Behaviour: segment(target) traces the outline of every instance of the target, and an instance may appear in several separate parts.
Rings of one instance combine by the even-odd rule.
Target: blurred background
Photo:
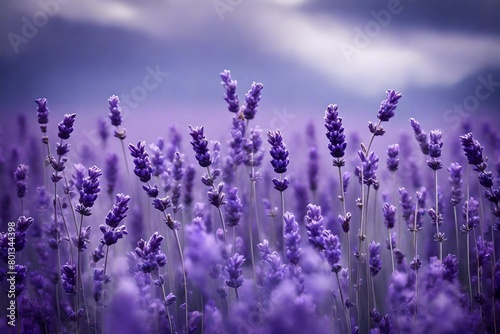
[[[395,120],[386,128],[410,130],[407,118],[415,117],[427,128],[459,131],[461,122],[468,120],[500,123],[500,2],[492,0],[477,1],[433,0],[428,1],[394,0],[349,1],[327,0],[85,0],[50,0],[28,1],[0,0],[0,57],[1,131],[7,134],[18,114],[24,113],[35,129],[35,97],[48,98],[53,127],[65,113],[78,113],[77,130],[91,143],[96,119],[108,116],[107,100],[112,93],[120,96],[130,140],[151,140],[166,133],[170,124],[177,123],[187,136],[187,124],[205,125],[211,137],[230,127],[230,115],[223,100],[219,72],[228,68],[238,83],[238,91],[241,102],[253,81],[264,83],[264,89],[256,121],[262,128],[301,129],[305,120],[312,119],[320,126],[327,104],[338,103],[348,132],[353,129],[366,131],[366,122],[375,120],[378,107],[388,88],[404,92]]]

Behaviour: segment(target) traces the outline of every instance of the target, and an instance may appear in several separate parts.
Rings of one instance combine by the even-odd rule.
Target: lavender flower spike
[[[399,161],[398,157],[399,151],[399,146],[398,144],[388,145],[387,153],[388,157],[387,162],[387,167],[389,171],[394,172],[398,170]]]
[[[263,84],[254,82],[245,97],[246,102],[243,108],[243,114],[246,120],[250,120],[254,119],[257,111],[257,107],[259,102],[261,98],[261,92],[263,88]]]
[[[450,172],[449,181],[452,187],[451,190],[451,201],[454,206],[458,205],[462,201],[464,197],[462,187],[462,166],[457,163],[451,163],[448,171]]]
[[[329,105],[325,113],[325,126],[327,130],[326,135],[329,141],[328,148],[332,157],[334,158],[334,165],[340,167],[344,165],[345,163],[343,159],[339,159],[344,156],[347,144],[345,141],[344,127],[342,125],[342,118],[338,116],[338,105]]]
[[[424,155],[428,155],[429,154],[429,150],[428,137],[427,133],[422,130],[420,125],[418,121],[417,122],[414,118],[410,118],[410,123],[414,133],[416,139],[419,144],[421,150]]]
[[[312,246],[318,250],[323,250],[325,246],[324,243],[324,237],[323,233],[324,229],[323,224],[323,218],[320,206],[313,205],[312,203],[307,206],[306,225],[307,235],[309,242]]]
[[[37,114],[38,122],[40,126],[40,128],[43,134],[47,134],[47,126],[49,119],[49,110],[47,106],[47,99],[45,98],[40,98],[35,100],[35,101],[37,105]],[[45,145],[47,143],[44,141]],[[43,140],[48,140],[49,139],[45,139]]]
[[[112,95],[108,100],[110,113],[108,115],[112,125],[117,127],[121,125],[122,123],[122,116],[121,109],[119,106],[119,101],[120,103],[118,96],[114,95]]]
[[[120,193],[116,195],[116,202],[113,207],[108,213],[105,219],[105,224],[112,228],[117,228],[121,221],[127,216],[126,213],[129,208],[128,204],[130,200],[130,196]]]
[[[242,270],[245,260],[244,256],[237,253],[236,252],[233,256],[229,257],[227,264],[225,268],[229,275],[229,279],[225,281],[227,285],[232,288],[237,289],[242,286],[244,280]]]
[[[70,134],[73,132],[74,128],[74,124],[76,116],[76,114],[65,114],[62,121],[59,123],[58,128],[58,137],[61,139],[66,140],[70,138]]]
[[[465,154],[467,158],[469,164],[475,166],[475,171],[483,171],[487,168],[486,161],[483,155],[483,147],[478,141],[474,139],[472,133],[467,133],[466,135],[460,136],[460,140]]]
[[[131,153],[131,155],[134,159],[133,161],[135,166],[134,173],[139,177],[140,181],[145,182],[145,183],[151,180],[153,170],[150,162],[149,155],[145,150],[145,141],[141,142],[139,141],[135,147],[130,143],[128,147]]]
[[[363,183],[369,186],[372,185],[377,182],[376,181],[376,175],[375,173],[378,167],[378,163],[379,159],[378,156],[372,151],[367,157],[360,149],[358,152],[358,156],[359,156],[363,165]]]
[[[91,216],[91,209],[95,202],[100,191],[99,184],[99,178],[102,174],[101,170],[98,167],[94,166],[88,169],[88,177],[84,179],[82,185],[82,189],[80,192],[80,197],[79,202],[76,207],[76,211],[81,214],[85,216]]]
[[[373,276],[377,275],[380,271],[382,267],[382,263],[380,257],[380,245],[379,243],[375,243],[375,241],[372,241],[369,246],[370,262],[369,261],[371,275]]]
[[[76,294],[76,266],[67,264],[62,267],[61,273],[62,272],[61,276],[62,286],[66,293],[74,295]]]
[[[285,173],[287,171],[287,167],[289,163],[288,157],[289,153],[283,141],[283,137],[280,131],[276,130],[276,132],[268,131],[267,136],[268,142],[271,146],[270,150],[270,154],[272,158],[271,163],[275,172],[279,174]]]
[[[383,208],[384,222],[388,230],[394,228],[396,220],[396,207],[388,203],[384,203]]]
[[[442,163],[440,159],[438,159],[441,155],[441,150],[443,143],[441,139],[442,135],[441,130],[435,130],[430,132],[429,137],[430,138],[428,146],[429,150],[429,154],[430,158],[427,160],[427,164],[432,170],[437,170],[442,168]]]
[[[239,101],[238,96],[236,93],[237,81],[231,79],[231,75],[229,70],[224,70],[220,75],[222,80],[221,85],[225,88],[226,92],[223,96],[224,100],[227,102],[229,111],[235,113],[239,112]]]
[[[22,199],[25,195],[27,188],[27,181],[29,170],[29,166],[24,164],[19,164],[14,173],[14,179],[16,183],[17,190],[17,194],[18,198]]]
[[[342,268],[339,264],[341,257],[341,247],[338,236],[332,234],[329,230],[323,231],[324,246],[325,246],[324,250],[326,259],[328,263],[331,267],[332,272],[338,273]]]
[[[395,115],[395,110],[397,106],[399,100],[402,96],[402,93],[398,92],[394,90],[388,90],[386,91],[387,97],[387,99],[382,101],[379,109],[377,117],[383,122],[386,122]]]
[[[208,142],[204,134],[204,127],[198,127],[192,128],[194,127],[189,126],[190,132],[192,139],[190,142],[192,146],[195,153],[196,160],[197,160],[201,167],[207,167],[211,165],[210,152],[208,146]]]
[[[300,259],[302,251],[300,247],[301,237],[299,231],[299,226],[295,219],[294,215],[288,212],[286,212],[284,216],[284,228],[285,232],[284,241],[286,252],[286,257],[292,264],[297,265]]]
[[[243,207],[240,199],[238,195],[238,188],[234,187],[229,189],[227,197],[227,205],[225,206],[226,220],[228,226],[235,226],[239,224],[242,215]]]

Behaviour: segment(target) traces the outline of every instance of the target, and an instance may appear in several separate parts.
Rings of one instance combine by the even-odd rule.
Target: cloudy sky
[[[406,94],[401,104],[400,119],[406,122],[409,117],[419,115],[424,123],[456,128],[461,120],[472,115],[477,118],[494,117],[500,112],[500,2],[492,0],[477,1],[435,0],[423,1],[400,0],[342,1],[336,0],[85,0],[51,0],[29,1],[0,0],[0,92],[2,101],[0,111],[5,118],[19,112],[33,112],[35,97],[47,97],[54,113],[81,112],[86,118],[106,114],[106,99],[114,93],[128,100],[123,105],[139,123],[144,120],[140,115],[169,117],[177,121],[180,115],[210,120],[226,111],[218,74],[228,68],[239,83],[240,101],[254,80],[265,84],[260,111],[264,123],[288,113],[298,119],[305,116],[321,119],[327,104],[338,103],[348,120],[373,118],[387,88],[399,90]]]

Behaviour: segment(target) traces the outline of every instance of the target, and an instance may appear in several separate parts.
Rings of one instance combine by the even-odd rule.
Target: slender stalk
[[[348,274],[349,282],[348,297],[351,298],[351,292],[352,280],[351,276],[352,274],[351,253],[350,236],[348,232],[347,231],[346,236],[348,244],[348,270],[349,276]],[[345,219],[347,213],[346,208],[344,188],[343,181],[343,177],[341,171],[341,167],[339,164],[338,168],[340,185],[340,199],[342,203],[344,219]],[[349,328],[350,326],[350,320],[349,322]]]
[[[284,195],[283,191],[280,191],[281,206],[282,216],[282,221],[281,219],[282,225],[282,237],[281,235],[282,243],[282,249],[284,249],[285,241],[285,229],[284,220],[285,208]],[[280,174],[280,182],[282,182],[282,174]]]
[[[221,207],[220,206],[217,208],[218,210],[221,222],[221,224],[224,234],[224,242],[226,242],[227,237],[227,233],[224,219]],[[207,170],[207,172],[210,179],[211,181],[212,179],[212,189],[216,189],[214,184],[213,183],[213,179],[210,167],[208,165]]]
[[[439,212],[438,193],[438,183],[437,170],[434,170],[435,188],[435,204],[436,222],[435,220],[436,226],[436,230],[439,235]],[[439,258],[442,263],[443,255],[443,250],[442,241],[439,241]]]
[[[344,310],[345,316],[347,321],[348,329],[348,333],[351,333],[350,314],[349,308],[346,307],[345,304],[343,296],[343,294],[339,278],[338,273],[337,271],[336,273],[336,277],[339,289],[340,297],[341,297],[342,307]]]
[[[454,216],[455,227],[456,241],[456,248],[457,258],[459,255],[459,249],[460,251],[459,245],[459,241],[458,226],[457,209],[456,205],[453,206]]]
[[[237,303],[239,303],[239,297],[238,293],[237,288],[233,289],[235,290],[235,292]]]
[[[182,249],[180,243],[178,235],[177,230],[174,229],[174,234],[178,249],[181,262],[181,265],[183,273],[184,290],[185,304],[185,309],[186,333],[188,332],[189,326],[189,322],[188,301],[188,294],[187,283],[185,266]]]
[[[130,180],[130,172],[127,157],[124,141],[123,139],[120,139],[120,141],[124,158],[126,169],[129,180]]]
[[[394,255],[393,251],[392,242],[391,236],[390,229],[388,229],[388,238],[390,248],[391,258],[392,268],[392,272],[396,271],[395,270],[394,259]]]
[[[472,297],[473,299],[472,290],[471,276],[470,269],[470,234],[468,231],[467,236],[467,261],[468,281],[469,285],[470,303],[470,311],[472,308],[472,304],[473,302]],[[467,222],[465,223],[468,224]]]

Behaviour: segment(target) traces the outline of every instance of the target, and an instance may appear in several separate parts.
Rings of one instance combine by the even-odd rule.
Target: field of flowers
[[[14,125],[23,136],[13,147],[0,144],[0,239],[1,333],[385,333],[496,333],[500,323],[500,270],[498,234],[500,230],[500,133],[489,124],[476,124],[469,120],[457,131],[444,134],[438,129],[423,129],[416,118],[409,119],[406,134],[398,135],[390,126],[403,93],[389,89],[366,128],[343,129],[343,106],[325,105],[324,119],[305,124],[295,138],[288,138],[277,128],[265,134],[259,127],[259,104],[264,85],[254,82],[241,102],[229,70],[220,73],[228,118],[220,120],[221,143],[206,136],[202,121],[185,129],[166,123],[170,135],[150,143],[128,141],[129,131],[139,131],[123,119],[119,97],[111,95],[96,126],[100,146],[79,161],[69,160],[74,134],[78,132],[78,114],[65,114],[62,120],[51,119],[48,99],[38,98],[31,114]],[[381,145],[381,136],[391,138],[392,145]],[[37,125],[37,131],[26,132],[27,124]],[[120,150],[112,150],[111,142],[119,143]],[[300,148],[289,147],[299,138]]]

